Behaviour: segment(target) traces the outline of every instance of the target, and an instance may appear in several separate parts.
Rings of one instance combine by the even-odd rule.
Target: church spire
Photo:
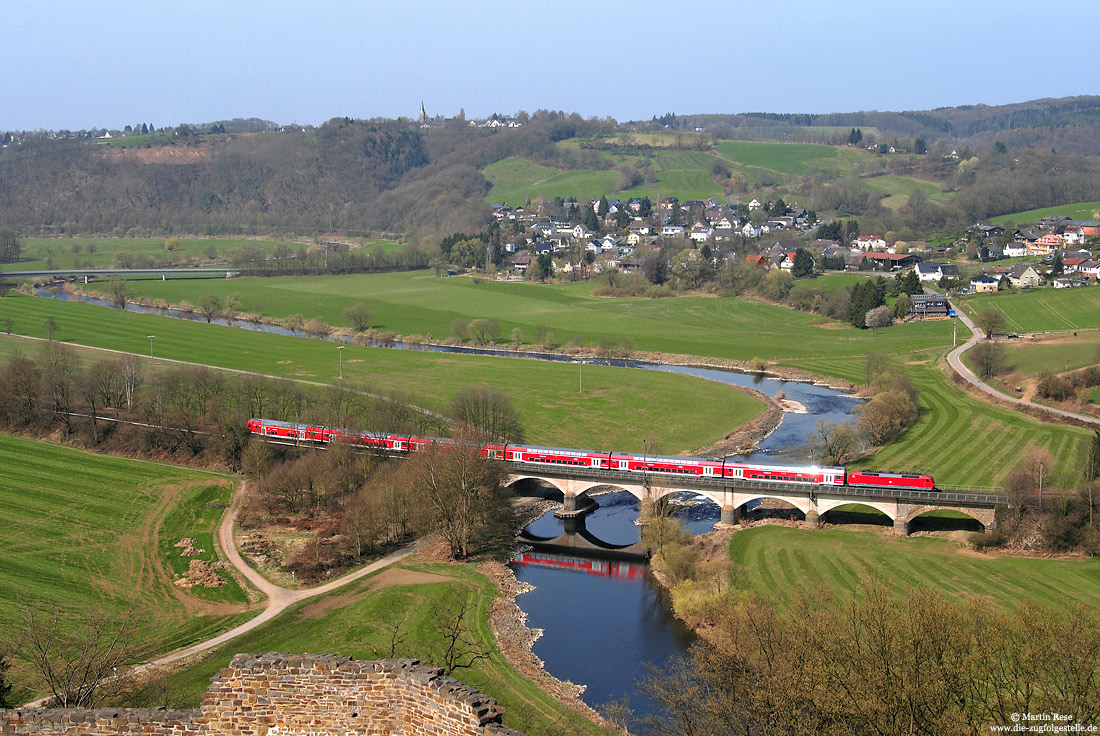
[[[427,122],[427,117],[425,109],[423,99],[422,101],[418,116],[418,123],[422,125]]]

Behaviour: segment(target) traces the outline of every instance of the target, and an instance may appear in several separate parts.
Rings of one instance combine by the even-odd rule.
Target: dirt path
[[[411,555],[419,548],[419,543],[413,543],[349,574],[313,588],[300,590],[285,589],[272,583],[263,577],[246,562],[236,548],[233,536],[233,527],[238,513],[244,501],[246,482],[242,480],[218,528],[218,538],[228,561],[251,583],[266,596],[268,600],[265,608],[259,615],[230,630],[184,649],[173,652],[135,668],[134,673],[139,673],[182,660],[217,647],[255,629],[274,618],[297,602],[320,596],[360,579]],[[27,708],[42,708],[49,698],[43,698],[21,706]]]

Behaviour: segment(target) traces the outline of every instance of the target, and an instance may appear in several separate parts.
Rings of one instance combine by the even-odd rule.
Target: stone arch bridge
[[[738,523],[744,505],[755,500],[776,499],[789,504],[802,512],[810,526],[819,526],[821,515],[842,505],[856,503],[874,508],[892,519],[896,534],[907,535],[913,520],[929,511],[948,510],[962,513],[980,522],[987,533],[996,529],[995,509],[1006,502],[1000,494],[959,491],[928,491],[901,489],[875,489],[847,486],[823,485],[806,485],[726,478],[712,478],[560,466],[544,467],[527,463],[508,463],[510,467],[509,485],[527,479],[536,480],[554,487],[564,495],[564,505],[558,515],[566,518],[586,514],[597,506],[587,493],[595,488],[611,486],[630,493],[640,501],[642,518],[652,513],[653,504],[666,495],[686,491],[702,495],[721,507],[721,524]]]

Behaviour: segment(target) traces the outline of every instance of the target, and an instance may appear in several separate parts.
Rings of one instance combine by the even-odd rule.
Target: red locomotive
[[[561,466],[664,475],[693,476],[708,478],[726,478],[806,485],[827,485],[875,488],[900,488],[916,490],[935,490],[934,481],[930,475],[873,471],[846,471],[844,467],[790,466],[759,464],[678,456],[644,455],[527,445],[487,445],[482,449],[485,456],[534,465]],[[388,435],[254,418],[246,423],[250,432],[267,437],[318,443],[340,442],[387,451],[406,452],[421,450],[430,444],[450,441],[400,435]]]

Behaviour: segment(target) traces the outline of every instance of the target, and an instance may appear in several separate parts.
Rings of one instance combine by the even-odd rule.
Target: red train
[[[871,488],[902,488],[918,490],[934,490],[934,481],[930,475],[871,471],[846,471],[845,467],[789,466],[748,463],[700,458],[607,452],[517,444],[504,446],[486,445],[483,452],[486,456],[535,465],[554,465],[673,475],[756,480],[807,485],[846,485]],[[422,449],[431,443],[449,441],[401,435],[388,435],[254,418],[247,422],[249,431],[263,436],[321,443],[341,442],[388,451],[407,452]]]

